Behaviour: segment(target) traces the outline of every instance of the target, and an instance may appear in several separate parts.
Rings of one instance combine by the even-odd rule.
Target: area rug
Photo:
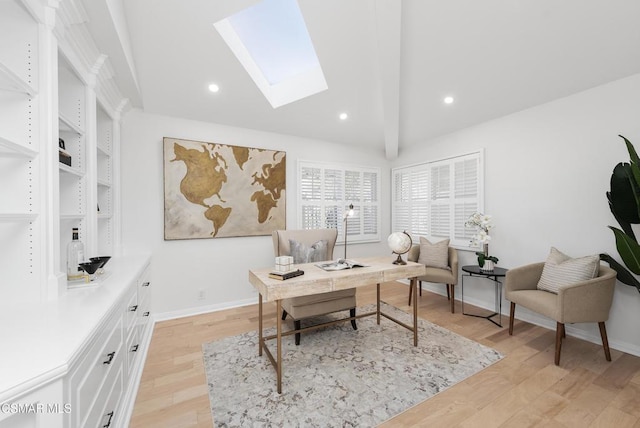
[[[300,346],[295,346],[293,336],[283,337],[283,365],[282,394],[276,393],[276,372],[265,354],[258,356],[257,330],[205,344],[203,350],[212,413],[215,427],[373,427],[476,373],[501,359],[502,355],[494,350],[420,318],[418,347],[413,347],[413,333],[382,317],[380,326],[376,324],[375,316],[358,319],[358,330],[353,330],[349,321],[303,334]],[[382,311],[408,324],[412,323],[410,315],[384,303]],[[375,310],[374,304],[357,310],[361,313]],[[275,356],[276,342],[268,341],[269,348]]]

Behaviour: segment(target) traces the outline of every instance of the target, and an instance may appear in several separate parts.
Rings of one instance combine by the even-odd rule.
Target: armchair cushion
[[[420,250],[418,259],[418,263],[424,264],[427,268],[431,267],[441,269],[450,269],[449,262],[449,239],[442,240],[433,244],[427,239],[423,237],[420,237]]]
[[[562,286],[588,280],[597,277],[600,264],[599,255],[594,255],[577,258],[572,258],[552,247],[549,255],[544,265],[540,279],[537,285],[537,289],[546,291],[557,294]]]
[[[328,244],[326,240],[321,240],[317,241],[311,245],[307,245],[294,239],[290,239],[289,243],[291,254],[294,260],[294,264],[299,264],[324,261],[328,260]]]

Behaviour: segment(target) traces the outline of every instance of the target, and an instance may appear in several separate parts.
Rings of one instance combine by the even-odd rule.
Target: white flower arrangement
[[[481,244],[487,244],[491,239],[489,232],[494,226],[492,220],[492,216],[477,212],[472,214],[465,223],[465,227],[472,227],[476,229],[476,234],[472,238],[470,242],[470,246],[478,246]]]
[[[465,226],[475,228],[476,233],[472,238],[470,242],[470,246],[478,247],[482,245],[482,251],[478,251],[475,253],[478,257],[478,263],[481,270],[490,271],[494,270],[494,264],[500,260],[497,257],[488,255],[488,243],[491,239],[489,232],[493,227],[492,216],[477,212],[472,214],[465,223]]]

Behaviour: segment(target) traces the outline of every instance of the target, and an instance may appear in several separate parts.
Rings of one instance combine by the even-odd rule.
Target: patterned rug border
[[[383,317],[379,326],[373,316],[358,320],[359,331],[352,330],[350,323],[342,323],[303,334],[300,347],[293,344],[293,336],[283,337],[283,395],[275,392],[276,373],[265,354],[259,358],[257,351],[257,331],[251,331],[203,344],[202,348],[209,393],[210,404],[215,426],[309,426],[375,426],[390,420],[501,360],[504,356],[494,349],[421,318],[418,319],[419,347],[413,347],[412,333]],[[383,312],[409,324],[413,323],[411,315],[383,302]],[[334,340],[335,336],[326,331],[335,330],[353,340]],[[375,311],[375,304],[358,308],[359,313]],[[340,318],[340,314],[325,316],[326,320]],[[269,341],[269,348],[275,352],[275,341]],[[275,333],[275,328],[265,329],[265,334]],[[257,404],[247,408],[247,401]]]

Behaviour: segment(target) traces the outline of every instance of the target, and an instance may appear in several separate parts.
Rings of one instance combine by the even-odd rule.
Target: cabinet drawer
[[[106,327],[94,345],[88,351],[84,360],[72,374],[70,384],[71,401],[73,412],[72,418],[74,422],[71,426],[89,426],[84,423],[89,411],[97,400],[97,396],[104,384],[112,380],[114,374],[120,371],[124,358],[122,350],[123,345],[122,330],[123,332],[122,318],[119,310],[113,317],[113,321],[108,324],[112,327]]]
[[[132,369],[139,354],[142,350],[140,347],[140,336],[139,329],[136,327],[132,329],[132,330],[128,336],[126,343],[126,353],[127,365],[125,375],[130,379]]]
[[[89,412],[86,420],[82,427],[101,427],[108,428],[115,427],[115,422],[118,416],[115,414],[121,397],[123,392],[123,368],[122,359],[118,367],[113,368],[117,369],[104,385],[97,396],[95,401]]]

